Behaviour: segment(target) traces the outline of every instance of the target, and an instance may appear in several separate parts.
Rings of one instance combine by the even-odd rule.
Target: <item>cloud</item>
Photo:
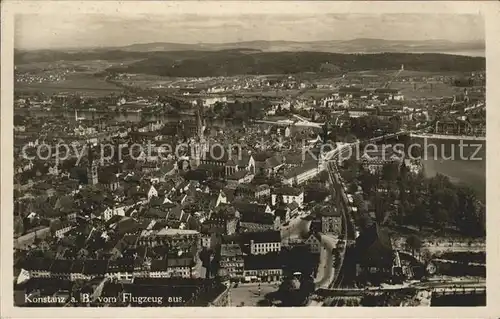
[[[262,40],[312,41],[329,40],[344,40],[362,37],[401,40],[447,39],[451,41],[465,41],[484,40],[484,22],[479,15],[435,14],[329,14],[319,15],[303,14],[253,14],[223,15],[216,13],[208,13],[203,15],[185,14],[180,15],[166,14],[147,15],[143,14],[119,15],[86,14],[68,15],[21,15],[16,17],[16,48],[48,48],[110,46],[120,46],[134,43],[157,42],[196,43],[205,42],[228,42]]]

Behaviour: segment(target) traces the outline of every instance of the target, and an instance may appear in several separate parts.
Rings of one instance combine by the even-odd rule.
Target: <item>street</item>
[[[336,247],[338,239],[322,234],[321,233],[321,238],[322,248],[320,254],[320,262],[317,275],[315,280],[316,288],[327,288],[331,283],[334,278],[334,270],[333,265],[334,263],[332,250]]]
[[[333,279],[334,275],[332,250],[337,246],[337,239],[323,234],[321,234],[321,240],[322,248],[320,252],[320,262],[318,266],[318,271],[315,280],[316,287],[328,287]],[[295,238],[299,237],[301,233],[306,233],[309,229],[311,221],[307,221],[298,217],[291,220],[288,226],[282,227],[281,233],[282,239]]]
[[[242,302],[245,307],[258,306],[258,302],[265,299],[265,295],[271,292],[278,290],[279,284],[275,283],[261,283],[260,285],[256,284],[250,285],[240,284],[237,288],[232,287],[230,291],[231,295],[231,306],[242,306]],[[260,288],[260,294],[259,291],[259,286]]]

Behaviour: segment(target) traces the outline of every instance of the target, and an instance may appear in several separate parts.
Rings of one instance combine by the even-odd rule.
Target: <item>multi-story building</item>
[[[311,225],[311,229],[314,231],[332,235],[336,236],[340,236],[341,232],[342,224],[342,217],[339,211],[334,207],[330,205],[321,205],[313,208],[313,214],[315,217],[312,221]]]
[[[403,155],[398,153],[393,149],[391,145],[381,145],[375,150],[366,150],[364,154],[361,157],[361,162],[364,168],[367,169],[372,173],[379,172],[383,169],[384,165],[391,164],[396,164],[400,165],[403,161]]]
[[[301,206],[303,205],[304,197],[304,193],[302,189],[297,188],[288,186],[289,187],[283,187],[273,190],[271,197],[271,202],[273,206],[279,203],[290,204],[294,202]]]
[[[239,244],[222,244],[221,246],[220,267],[226,269],[231,280],[239,280],[243,279],[244,275],[244,262],[243,257],[244,255]]]
[[[185,278],[191,278],[196,277],[195,263],[192,257],[188,256],[182,256],[178,257],[169,257],[165,259],[156,259],[150,261],[149,270],[149,278],[168,278],[172,277]]]
[[[293,168],[289,171],[285,173],[282,183],[290,186],[303,184],[305,182],[312,179],[318,175],[320,171],[317,161],[310,161],[298,167]]]
[[[244,256],[244,276],[247,278],[256,278],[262,281],[267,282],[272,282],[281,281],[283,274],[282,266],[282,262],[278,254],[272,253],[271,254],[261,255],[250,255]]]
[[[321,249],[321,242],[315,234],[310,234],[310,236],[305,240],[305,244],[307,244],[308,245],[311,252],[311,253],[315,254],[319,254]]]
[[[163,229],[156,233],[152,235],[142,236],[138,239],[137,244],[139,246],[150,246],[156,243],[161,243],[169,246],[170,247],[184,246],[188,244],[199,249],[200,239],[200,232],[192,230],[174,229]]]
[[[260,254],[266,254],[272,252],[279,252],[281,249],[281,236],[280,231],[267,231],[265,232],[259,232],[249,233],[245,234],[250,242],[250,250],[251,254],[255,255]]]

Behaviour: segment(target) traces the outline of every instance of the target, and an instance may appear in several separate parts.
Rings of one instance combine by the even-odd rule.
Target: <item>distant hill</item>
[[[201,76],[228,76],[244,74],[291,74],[308,72],[325,73],[333,73],[366,70],[389,70],[398,69],[403,63],[406,70],[428,71],[432,72],[447,71],[472,72],[485,69],[485,59],[480,57],[469,57],[452,55],[436,54],[381,53],[377,54],[345,54],[318,52],[265,52],[247,53],[235,51],[197,51],[200,55],[181,59],[174,59],[172,53],[150,57],[123,67],[108,68],[108,72],[139,73],[167,76],[194,77]]]
[[[294,52],[301,51],[328,52],[333,53],[369,53],[392,52],[425,53],[445,53],[469,51],[484,51],[485,47],[484,42],[476,42],[458,43],[445,40],[406,41],[360,38],[351,40],[314,41],[310,42],[278,41],[251,41],[232,43],[224,43],[220,44],[216,43],[190,44],[166,43],[154,43],[136,44],[116,49],[133,52],[170,51],[190,50],[203,51],[216,51],[232,49],[251,49],[267,52],[290,51]]]
[[[444,40],[420,41],[400,41],[369,39],[357,39],[348,41],[293,42],[289,41],[258,41],[218,44],[187,44],[165,43],[136,44],[119,48],[103,48],[79,50],[63,50],[15,51],[15,64],[22,64],[36,62],[103,60],[113,61],[128,60],[139,60],[125,66],[110,68],[107,72],[119,72],[138,73],[169,76],[227,76],[245,74],[289,74],[306,72],[335,73],[340,71],[379,70],[388,70],[399,69],[402,63],[407,70],[426,71],[458,71],[465,72],[485,70],[485,58],[479,57],[439,54],[438,52],[472,51],[484,49],[484,45],[480,43],[459,44]]]

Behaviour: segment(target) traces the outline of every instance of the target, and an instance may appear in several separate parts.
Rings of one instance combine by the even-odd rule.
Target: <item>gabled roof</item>
[[[241,215],[240,220],[243,223],[254,223],[266,225],[273,225],[276,217],[274,215],[270,214],[261,213],[255,214],[251,214],[247,213]]]
[[[134,270],[134,259],[130,258],[119,258],[121,259],[114,260],[110,260],[109,262],[107,271],[110,272],[133,272]]]
[[[265,232],[260,232],[244,233],[244,237],[250,242],[252,240],[256,243],[272,243],[281,242],[281,235],[280,231],[267,231]]]
[[[70,273],[72,268],[73,261],[69,260],[60,259],[56,259],[54,260],[53,261],[50,270],[53,273],[64,273],[62,274]]]
[[[284,264],[282,259],[279,254],[267,254],[263,255],[248,255],[244,256],[244,268],[248,270],[274,269],[282,269]]]
[[[49,271],[51,268],[53,260],[52,259],[44,258],[28,258],[23,264],[23,268],[27,270],[45,271]]]
[[[235,172],[231,175],[226,177],[226,179],[231,180],[239,180],[250,174],[250,172],[244,170],[240,170]]]
[[[236,210],[240,212],[242,214],[253,214],[264,213],[266,209],[268,206],[264,204],[255,203],[239,202],[234,202],[232,204]]]
[[[304,173],[318,168],[318,163],[315,161],[309,161],[300,166],[292,168],[292,169],[288,171],[284,174],[285,178],[293,178],[300,175]]]
[[[284,186],[276,189],[272,192],[273,194],[282,195],[294,196],[298,196],[301,194],[303,194],[303,190],[301,188],[288,186]]]
[[[101,275],[105,274],[108,268],[108,265],[109,261],[107,260],[86,260],[84,265],[84,269],[83,273],[85,274],[94,275]]]

